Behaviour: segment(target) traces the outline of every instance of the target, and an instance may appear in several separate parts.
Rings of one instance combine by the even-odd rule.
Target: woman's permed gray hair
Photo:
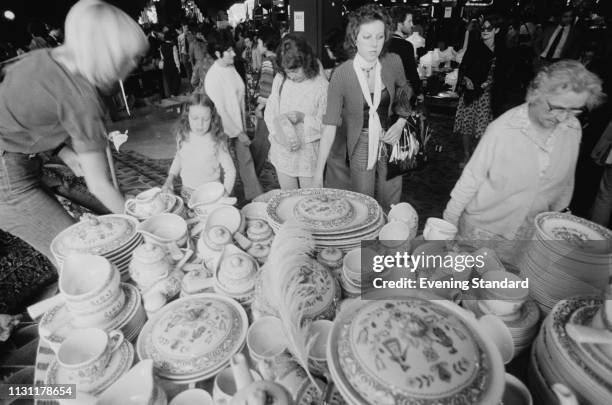
[[[389,14],[384,7],[376,4],[367,4],[350,13],[349,20],[346,30],[344,47],[350,58],[354,57],[357,51],[356,42],[361,25],[375,21],[382,21],[385,26],[385,45],[383,48],[381,55],[385,53],[388,41],[393,31],[392,26],[392,20]]]
[[[129,73],[130,69],[136,66],[138,58],[146,53],[148,46],[147,38],[138,23],[123,11],[116,7],[99,0],[80,0],[70,10],[65,21],[65,46],[74,62],[77,71],[95,86],[102,88],[111,86]]]
[[[541,69],[529,86],[526,99],[529,104],[544,99],[548,96],[566,92],[571,92],[580,93],[587,92],[589,95],[586,102],[586,107],[590,110],[599,105],[604,101],[605,95],[602,90],[602,80],[595,74],[589,71],[584,65],[577,61],[573,60],[563,60],[547,66]]]

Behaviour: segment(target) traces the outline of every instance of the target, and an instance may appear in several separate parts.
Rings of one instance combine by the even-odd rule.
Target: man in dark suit
[[[413,45],[404,38],[412,33],[413,21],[413,14],[411,10],[403,6],[396,6],[391,9],[391,15],[393,19],[393,26],[395,30],[390,40],[388,51],[399,55],[404,67],[406,77],[412,87],[413,93],[419,101],[423,101],[422,84],[417,69],[417,65],[415,59]]]
[[[555,62],[561,59],[577,59],[580,55],[580,39],[579,30],[574,23],[574,11],[571,7],[567,7],[562,10],[558,25],[547,28],[544,32],[537,46],[536,51],[540,58],[541,64],[547,64]]]

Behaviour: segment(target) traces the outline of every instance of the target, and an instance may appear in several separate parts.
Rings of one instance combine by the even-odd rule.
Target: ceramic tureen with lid
[[[81,221],[58,234],[51,244],[51,250],[57,255],[63,257],[75,253],[86,253],[99,255],[103,255],[123,247],[127,243],[131,241],[136,235],[136,230],[138,222],[135,218],[125,215],[112,214],[100,216],[84,215]]]
[[[501,399],[504,388],[504,369],[500,355],[492,342],[478,332],[476,321],[463,313],[461,308],[445,301],[414,297],[397,300],[357,301],[351,304],[339,314],[329,339],[327,359],[332,377],[346,400],[352,404],[392,404],[447,405],[497,404]]]
[[[162,308],[156,316],[148,321],[138,337],[137,352],[140,359],[152,359],[157,374],[170,380],[193,381],[207,378],[215,374],[228,364],[232,356],[242,349],[245,341],[248,324],[247,313],[235,300],[216,294],[205,293],[179,299]]]

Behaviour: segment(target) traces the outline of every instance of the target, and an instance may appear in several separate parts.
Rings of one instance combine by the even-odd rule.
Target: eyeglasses
[[[556,106],[552,105],[548,100],[546,102],[549,114],[550,113],[552,113],[556,115],[563,113],[568,114],[574,116],[579,116],[584,113],[586,112],[585,108],[575,109]]]

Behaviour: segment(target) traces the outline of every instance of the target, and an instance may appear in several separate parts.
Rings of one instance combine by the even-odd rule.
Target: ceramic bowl
[[[138,231],[143,235],[145,242],[162,246],[168,248],[169,245],[183,247],[187,245],[189,235],[186,221],[178,215],[170,213],[164,213],[152,216],[138,225]]]
[[[72,312],[83,313],[89,313],[97,311],[101,307],[106,307],[111,301],[119,296],[120,290],[120,273],[105,257],[83,254],[77,254],[67,257],[63,264],[59,279],[59,289],[66,301],[67,306]]]
[[[262,202],[252,202],[242,207],[242,212],[247,220],[267,220],[266,211],[267,204]]]
[[[504,322],[499,317],[492,315],[485,315],[478,319],[478,323],[481,333],[489,338],[497,347],[505,365],[513,359],[515,352],[514,342],[510,331]]]
[[[71,311],[72,317],[73,315],[75,325],[83,328],[88,327],[94,327],[105,328],[116,319],[123,309],[125,305],[126,299],[125,292],[121,289],[118,290],[117,297],[110,300],[105,306],[97,308],[87,313]]]
[[[506,373],[506,384],[504,393],[503,398],[503,405],[533,405],[533,399],[530,392],[526,386],[519,379],[514,376],[510,374]]]
[[[450,240],[454,239],[456,235],[458,230],[456,226],[442,219],[438,218],[428,218],[426,222],[425,227],[423,233],[424,238],[429,241],[436,240]]]
[[[272,316],[265,316],[256,320],[249,328],[246,341],[251,359],[257,362],[269,359],[279,355],[287,348],[288,342],[283,331],[282,323],[280,319]]]
[[[172,399],[169,405],[214,405],[213,399],[211,395],[206,391],[202,389],[194,388],[196,389],[189,389],[182,392]]]
[[[225,197],[226,191],[224,185],[219,182],[209,182],[197,187],[193,192],[189,200],[188,205],[190,208],[197,212],[198,207],[220,203],[221,204],[225,204],[232,205],[236,203],[237,199],[233,197]]]
[[[228,367],[218,373],[214,380],[213,387],[213,398],[215,405],[229,405],[232,398],[238,391],[234,377],[232,368]],[[250,370],[252,378],[256,381],[261,381],[262,379],[260,375],[254,370]]]
[[[236,208],[230,205],[223,205],[213,210],[208,217],[206,223],[206,229],[210,228],[214,226],[223,226],[229,230],[232,235],[242,230],[243,220],[241,212]]]
[[[387,246],[392,247],[397,247],[401,246],[410,239],[411,233],[409,226],[402,222],[389,222],[381,228],[378,238],[380,241],[384,241]]]
[[[316,336],[316,337],[309,353],[308,360],[308,366],[310,371],[314,374],[320,376],[324,376],[328,373],[327,365],[326,354],[329,335],[333,327],[333,322],[328,320],[317,320],[310,325],[309,336]]]
[[[361,249],[357,248],[350,251],[344,256],[343,263],[343,271],[346,275],[352,279],[357,280],[361,280]]]
[[[409,227],[410,231],[410,239],[413,239],[416,235],[418,228],[418,215],[415,209],[408,203],[402,201],[402,203],[391,205],[391,210],[389,211],[388,218],[390,222],[398,221],[404,223]]]

